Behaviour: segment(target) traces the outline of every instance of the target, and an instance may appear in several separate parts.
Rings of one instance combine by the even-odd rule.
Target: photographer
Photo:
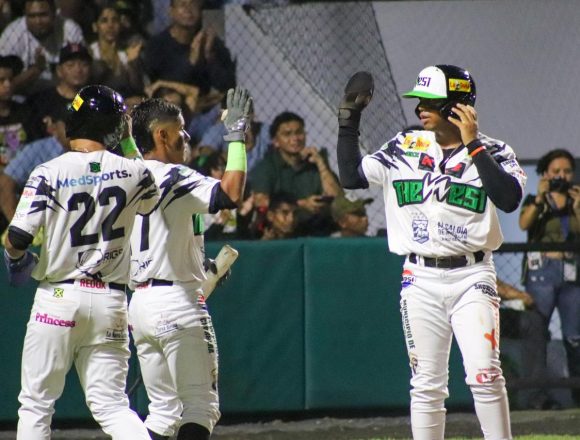
[[[552,243],[576,242],[580,244],[580,186],[573,183],[575,166],[575,162],[571,153],[564,149],[556,149],[547,153],[539,160],[536,171],[540,177],[537,194],[528,196],[523,203],[519,220],[520,229],[528,231],[528,242],[533,243],[539,242]],[[559,312],[570,377],[580,377],[580,254],[571,252],[550,251],[548,252],[528,252],[525,260],[524,275],[526,289],[534,299],[537,309],[545,319],[545,325],[548,326],[553,310],[557,307]],[[574,390],[573,395],[576,404],[580,406],[580,390]]]

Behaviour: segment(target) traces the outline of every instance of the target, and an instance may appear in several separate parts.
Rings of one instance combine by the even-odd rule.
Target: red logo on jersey
[[[478,375],[477,373],[476,378],[477,382],[481,384],[492,383],[500,376],[499,370],[495,368],[490,368],[488,369],[480,369]]]
[[[103,289],[107,287],[105,283],[101,281],[89,279],[83,279],[79,280],[79,286],[81,287],[99,289]]]
[[[484,338],[490,341],[492,350],[496,350],[495,349],[497,345],[495,328],[491,331],[491,333],[484,333]]]
[[[422,170],[429,171],[433,171],[434,169],[434,158],[422,152],[420,156],[418,168]]]
[[[445,170],[445,174],[460,178],[464,172],[466,164],[462,162],[450,168],[446,168]]]

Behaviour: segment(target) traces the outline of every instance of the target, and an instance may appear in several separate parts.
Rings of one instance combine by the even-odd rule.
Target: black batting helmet
[[[123,116],[127,110],[123,98],[115,90],[103,85],[89,85],[82,88],[75,97],[71,104],[66,122],[66,134],[71,139],[89,139],[101,143],[108,149],[114,149],[121,139],[124,126]]]
[[[476,89],[475,84],[471,75],[467,70],[453,65],[437,65],[424,68],[419,74],[414,89],[401,95],[405,98],[417,97],[417,98],[437,100],[439,105],[437,106],[443,117],[447,118],[452,115],[452,109],[455,104],[460,103],[473,106],[476,100]]]

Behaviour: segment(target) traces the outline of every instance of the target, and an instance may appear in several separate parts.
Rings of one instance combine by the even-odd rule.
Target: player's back
[[[39,280],[45,279],[54,282],[66,279],[95,278],[110,282],[127,283],[128,277],[130,252],[128,242],[137,212],[147,213],[154,207],[159,195],[151,174],[141,161],[129,160],[102,150],[88,153],[68,152],[36,168],[26,185],[12,225],[34,235],[42,225],[45,236],[41,251],[40,261],[32,275]]]
[[[136,284],[145,282],[149,279],[159,279],[186,282],[202,282],[205,278],[203,267],[203,226],[200,214],[208,212],[212,194],[219,181],[205,176],[187,167],[173,164],[167,164],[153,160],[144,161],[152,172],[160,189],[160,200],[156,209],[149,216],[138,215],[131,239],[132,254],[131,261],[131,280]]]

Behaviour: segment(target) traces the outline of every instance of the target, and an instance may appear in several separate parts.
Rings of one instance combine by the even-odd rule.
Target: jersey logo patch
[[[90,172],[96,173],[101,172],[101,164],[98,162],[90,162],[89,165]]]
[[[405,138],[401,146],[404,150],[411,149],[417,151],[426,151],[430,146],[430,142],[428,139],[421,137],[417,137],[409,133]]]
[[[64,294],[64,289],[62,288],[54,288],[53,295],[53,297],[58,298],[63,298]]]
[[[428,219],[415,218],[412,222],[413,236],[413,240],[421,244],[426,242],[429,240],[428,223]]]
[[[420,170],[429,171],[434,171],[434,158],[424,153],[421,153],[418,167]]]
[[[456,165],[452,167],[448,168],[445,169],[445,174],[453,176],[457,178],[460,178],[463,174],[465,170],[466,166],[466,164],[462,162],[461,162]]]

